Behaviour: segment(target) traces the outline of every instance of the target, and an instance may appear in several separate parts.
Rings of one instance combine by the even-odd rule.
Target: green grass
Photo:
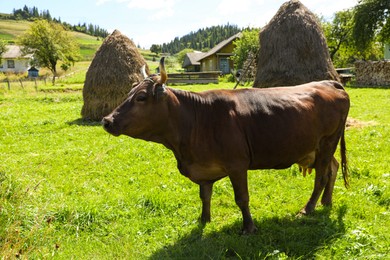
[[[212,203],[212,222],[204,227],[198,224],[201,203],[198,194],[198,187],[179,174],[173,154],[161,145],[125,137],[113,137],[106,133],[99,124],[80,120],[82,97],[78,84],[71,84],[72,78],[61,87],[75,90],[59,92],[60,88],[47,91],[48,86],[39,86],[37,91],[33,88],[9,90],[0,86],[0,218],[0,254],[3,258],[110,259],[178,259],[182,258],[203,259],[282,259],[289,258],[312,259],[389,259],[390,195],[390,163],[388,159],[390,152],[390,89],[348,89],[352,102],[350,116],[358,121],[376,121],[369,126],[347,129],[346,137],[351,173],[351,189],[345,190],[341,176],[337,180],[334,195],[334,206],[330,208],[318,207],[313,215],[300,218],[294,216],[308,199],[312,190],[314,176],[302,177],[296,166],[285,170],[251,171],[249,175],[252,214],[259,229],[257,235],[240,236],[241,214],[235,203],[231,186],[228,180],[224,179],[216,183]],[[232,88],[234,84],[185,86],[181,88],[197,91],[213,88]]]

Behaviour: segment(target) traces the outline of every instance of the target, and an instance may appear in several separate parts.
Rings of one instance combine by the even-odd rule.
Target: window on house
[[[7,60],[7,67],[10,68],[15,68],[15,64],[14,60]]]

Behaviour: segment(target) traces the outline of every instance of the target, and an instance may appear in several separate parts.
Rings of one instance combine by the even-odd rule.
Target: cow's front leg
[[[202,209],[201,222],[204,224],[211,221],[211,215],[210,211],[211,203],[212,190],[214,182],[210,182],[212,181],[208,182],[204,182],[200,184],[200,196],[202,203]]]
[[[257,230],[256,226],[255,226],[250,213],[249,206],[249,197],[247,181],[247,172],[243,172],[245,173],[240,173],[232,175],[229,176],[230,179],[234,190],[235,200],[236,203],[240,209],[242,213],[243,219],[243,231],[242,229],[243,234],[251,234],[256,232]]]

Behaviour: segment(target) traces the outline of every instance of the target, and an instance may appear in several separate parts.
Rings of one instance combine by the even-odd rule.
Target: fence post
[[[20,80],[19,78],[19,81],[21,85],[22,89],[24,89],[23,83],[21,78]]]
[[[10,91],[10,82],[8,78],[6,81],[8,86],[8,90]]]
[[[37,79],[34,77],[35,86],[35,90],[38,91],[37,83]]]

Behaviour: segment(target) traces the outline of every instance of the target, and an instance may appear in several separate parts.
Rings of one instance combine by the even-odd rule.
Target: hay
[[[328,51],[328,47],[320,25],[315,15],[297,0],[293,0],[287,2],[282,5],[276,14],[266,26],[260,31],[260,48],[257,60],[257,69],[254,87],[262,87],[285,86],[300,84],[312,81],[330,79],[340,81],[337,73],[334,68]]]
[[[143,78],[140,72],[141,67],[147,63],[138,51],[134,43],[129,38],[122,34],[116,29],[112,34],[107,37],[97,52],[87,72],[83,90],[83,94],[84,104],[81,113],[83,119],[94,120],[100,120],[107,115],[124,100],[131,89],[133,83],[141,81]]]

